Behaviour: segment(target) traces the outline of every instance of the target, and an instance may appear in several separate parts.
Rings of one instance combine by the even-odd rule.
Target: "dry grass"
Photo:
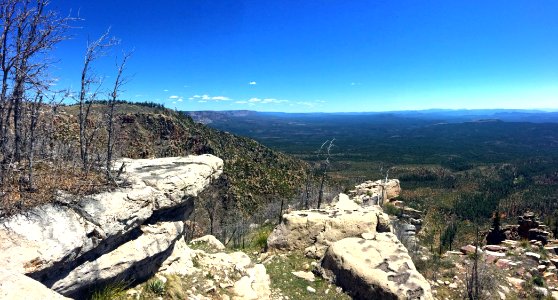
[[[5,217],[15,213],[43,204],[53,202],[56,198],[57,191],[62,191],[73,195],[80,196],[88,195],[108,190],[114,187],[108,182],[102,173],[97,171],[83,172],[80,167],[74,166],[57,164],[39,163],[34,170],[34,188],[23,187],[20,183],[20,178],[25,175],[15,172],[10,175],[12,176],[7,176],[1,196],[0,203],[0,207]]]

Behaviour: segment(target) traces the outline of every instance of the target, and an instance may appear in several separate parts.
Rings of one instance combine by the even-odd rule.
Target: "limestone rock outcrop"
[[[334,282],[345,290],[355,299],[433,299],[430,286],[423,276],[417,271],[405,248],[392,233],[381,233],[376,235],[374,239],[352,238],[347,238],[334,243],[329,247],[321,263],[322,275]]]
[[[200,244],[205,244],[212,248],[216,250],[224,250],[225,246],[216,238],[212,235],[206,235],[192,240],[191,239],[190,243],[195,244],[202,243]]]
[[[122,159],[117,164],[124,163],[123,184],[114,190],[83,197],[60,194],[55,202],[37,207],[25,212],[0,221],[0,261],[4,262],[3,269],[26,275],[60,291],[67,296],[77,297],[97,279],[95,285],[120,277],[128,278],[135,267],[145,269],[147,273],[158,269],[154,265],[160,263],[171,253],[175,242],[183,233],[182,221],[186,220],[193,208],[195,197],[220,176],[223,170],[223,160],[211,155],[160,158],[156,159]],[[136,276],[144,276],[141,271]]]
[[[355,299],[433,299],[430,285],[416,269],[405,247],[394,234],[389,216],[383,212],[380,206],[363,203],[359,205],[357,192],[357,200],[341,193],[335,206],[321,209],[294,211],[284,215],[281,224],[277,226],[268,238],[268,247],[272,250],[302,251],[307,257],[322,258],[319,266],[315,271],[339,286]],[[415,231],[415,224],[406,224],[409,231]],[[399,182],[394,180],[394,187],[399,188]]]
[[[386,202],[394,198],[398,197],[401,191],[400,183],[398,179],[389,179],[387,180],[367,181],[355,186],[355,188],[349,192],[349,196],[356,202],[365,206],[368,205],[376,205],[381,204],[382,201]]]
[[[498,241],[493,241],[490,237],[497,235],[500,240],[506,239],[511,240],[521,240],[519,239],[535,240],[540,242],[544,245],[548,243],[553,237],[552,233],[546,225],[541,222],[537,216],[532,212],[525,212],[524,214],[518,217],[517,225],[506,225],[496,229],[492,228],[488,234],[487,238],[487,242],[491,243],[495,243]]]
[[[336,206],[328,208],[296,211],[283,215],[283,222],[275,228],[268,238],[268,246],[270,249],[289,250],[304,250],[306,255],[310,257],[317,258],[322,257],[329,245],[337,241],[347,237],[355,237],[359,236],[363,233],[373,233],[390,231],[389,218],[378,206],[361,207],[356,205],[353,201],[346,199],[346,195],[341,194],[339,198],[341,199]],[[347,204],[349,200],[353,204]]]

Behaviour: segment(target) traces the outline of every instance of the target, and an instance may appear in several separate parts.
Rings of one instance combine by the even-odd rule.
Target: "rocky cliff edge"
[[[0,259],[3,263],[3,269],[13,276],[28,276],[66,296],[77,297],[103,282],[136,280],[151,276],[171,253],[175,243],[183,234],[183,223],[193,209],[195,197],[223,173],[223,160],[211,155],[160,158],[156,159],[123,159],[117,162],[118,167],[124,163],[123,184],[116,190],[79,198],[71,195],[60,194],[55,202],[37,207],[25,212],[0,221]],[[7,292],[0,285],[0,296]]]

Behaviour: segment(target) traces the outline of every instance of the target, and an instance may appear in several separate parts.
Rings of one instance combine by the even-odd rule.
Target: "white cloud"
[[[272,98],[266,98],[262,100],[262,103],[273,103],[277,104],[281,103],[290,102],[287,100],[280,100]]]
[[[220,101],[227,101],[231,99],[225,96],[215,96],[210,98],[213,100]]]
[[[168,98],[170,99],[178,99],[182,97],[175,95],[173,95]]]
[[[274,104],[278,104],[290,102],[289,100],[278,99],[272,98],[263,98],[253,97],[249,99],[241,101],[237,101],[234,103],[241,104],[249,104],[252,106],[258,104],[270,104],[270,103]]]
[[[199,100],[198,103],[205,103],[208,101],[203,100]]]
[[[311,102],[296,102],[296,104],[310,107],[314,107],[315,105],[315,103]]]
[[[168,89],[164,89],[163,92],[168,92],[169,90]]]
[[[183,101],[183,98],[180,98],[176,101],[181,102]]]
[[[250,81],[249,84],[250,85],[255,85],[258,83],[254,81]]]
[[[213,96],[206,94],[200,95],[196,94],[188,98],[190,100],[195,100],[214,101],[227,101],[232,100],[232,99],[226,96],[221,96],[223,95],[217,96]],[[184,97],[180,97],[181,99]]]

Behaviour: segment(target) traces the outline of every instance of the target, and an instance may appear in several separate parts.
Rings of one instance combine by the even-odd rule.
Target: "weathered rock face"
[[[58,300],[69,299],[49,289],[45,286],[38,282],[22,274],[3,269],[0,269],[0,299],[23,300],[33,299],[50,300]]]
[[[345,199],[346,195],[340,194],[338,205],[331,208],[306,210],[293,212],[283,215],[283,220],[281,224],[275,228],[268,239],[268,247],[271,249],[290,250],[300,249],[305,251],[306,256],[317,258],[322,257],[325,251],[330,244],[347,237],[354,237],[359,236],[363,233],[373,233],[390,231],[389,217],[383,213],[379,207],[373,206],[366,207],[352,206],[356,204],[350,200]],[[351,201],[353,205],[349,205],[347,201]]]
[[[77,295],[94,281],[97,275],[100,282],[124,276],[138,266],[150,270],[150,265],[162,262],[170,253],[175,242],[183,232],[182,225],[175,222],[183,221],[188,217],[193,207],[194,198],[222,173],[223,163],[221,159],[210,155],[135,160],[123,159],[117,164],[125,163],[125,172],[122,176],[127,184],[113,191],[88,196],[78,199],[69,195],[60,195],[55,203],[43,205],[20,215],[16,215],[0,223],[0,261],[5,262],[3,267],[14,272],[25,274],[66,294]],[[110,267],[112,263],[122,266],[118,268]]]
[[[546,225],[542,223],[536,215],[532,212],[527,212],[518,217],[518,225],[510,225],[502,226],[501,230],[497,233],[492,227],[489,236],[497,235],[500,241],[503,238],[510,240],[518,240],[523,239],[540,241],[543,245],[548,243],[549,240],[553,237],[552,233]],[[490,240],[489,242],[497,243],[494,241]]]
[[[270,299],[271,294],[270,283],[270,279],[263,264],[254,264],[248,256],[242,252],[227,253],[217,252],[222,250],[220,245],[212,242],[216,240],[213,236],[205,236],[202,242],[204,242],[211,252],[218,251],[215,253],[209,253],[202,250],[195,250],[190,248],[182,239],[177,242],[172,253],[161,266],[158,274],[163,275],[178,274],[184,276],[188,276],[183,280],[189,280],[194,277],[200,285],[200,289],[210,290],[216,292],[218,287],[226,290],[233,295],[232,299],[239,300],[261,300]],[[191,245],[200,244],[200,239],[196,242],[191,241]],[[213,278],[205,282],[200,278]],[[212,294],[214,299],[220,297],[216,294]],[[195,293],[191,297],[197,299]]]
[[[170,254],[172,247],[178,238],[180,238],[183,231],[183,222],[162,222],[154,225],[145,225],[141,227],[142,233],[137,239],[129,241],[110,252],[101,256],[95,260],[90,262],[86,262],[68,273],[67,275],[53,283],[51,288],[62,294],[73,296],[79,296],[78,291],[85,289],[89,289],[97,285],[102,285],[102,283],[119,282],[131,282],[135,280],[147,279],[151,275],[157,272],[159,267],[162,263]]]
[[[387,181],[383,180],[371,181],[367,181],[356,186],[354,190],[351,190],[349,194],[353,199],[356,202],[363,205],[378,205],[382,201],[386,202],[391,199],[396,198],[401,192],[400,183],[398,179],[388,179]]]
[[[352,238],[347,238],[334,243],[329,247],[321,263],[322,275],[331,280],[348,292],[355,299],[433,299],[430,286],[421,274],[417,272],[412,261],[405,248],[392,233],[377,233],[374,239]]]

